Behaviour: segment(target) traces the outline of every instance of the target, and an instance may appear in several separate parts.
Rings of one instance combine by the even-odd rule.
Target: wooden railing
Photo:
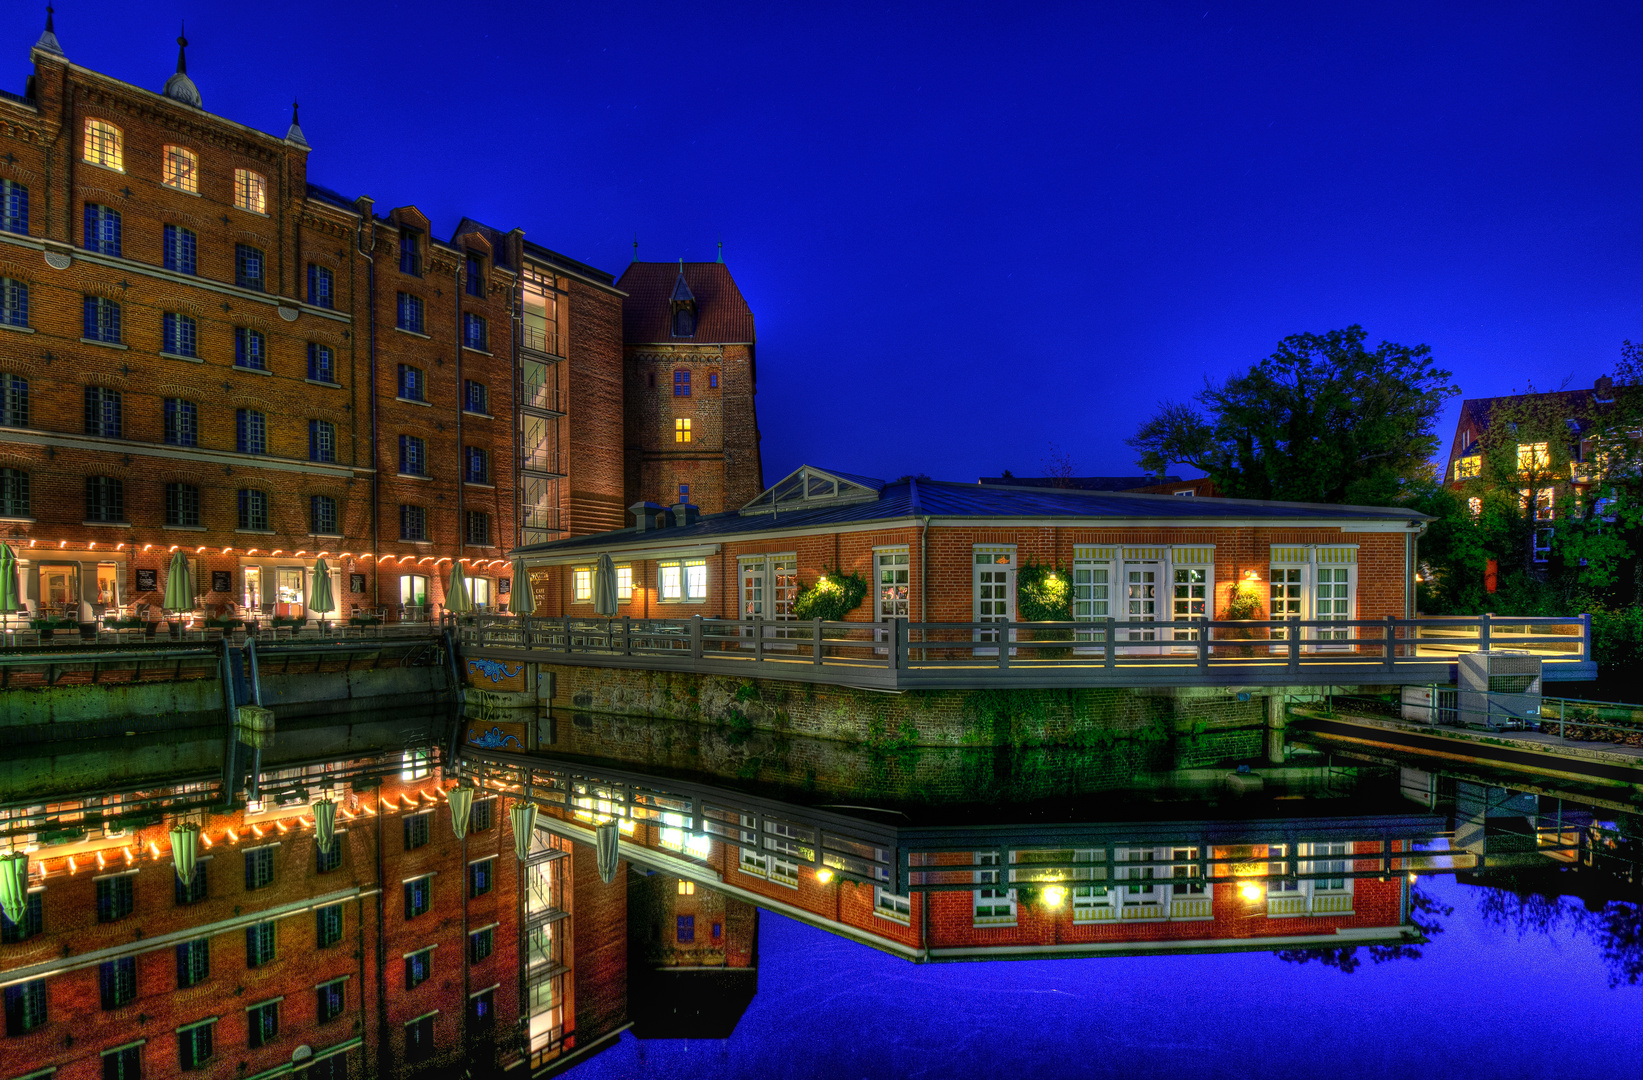
[[[781,621],[707,618],[659,619],[593,619],[476,615],[459,626],[463,651],[476,656],[572,665],[684,671],[904,689],[1021,686],[1236,684],[1278,685],[1448,683],[1458,654],[1493,648],[1540,655],[1548,681],[1595,678],[1589,617],[1480,617],[1358,620],[1193,621],[1129,623],[1114,620],[1048,623],[956,623]]]

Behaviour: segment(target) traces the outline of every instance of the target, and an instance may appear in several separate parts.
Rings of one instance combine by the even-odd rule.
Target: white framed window
[[[1302,545],[1283,546],[1275,545],[1270,548],[1269,618],[1280,619],[1298,617],[1304,621],[1351,621],[1356,620],[1357,545],[1322,546]],[[1303,628],[1301,638],[1329,642],[1343,641],[1357,636],[1351,628]],[[1273,640],[1282,641],[1287,638],[1287,630],[1275,628],[1272,633]],[[1274,646],[1274,651],[1281,651],[1288,646]]]
[[[1123,564],[1121,620],[1131,625],[1119,633],[1120,640],[1136,642],[1156,640],[1156,631],[1147,625],[1157,621],[1161,587],[1165,578],[1164,563],[1161,559],[1138,560],[1126,559]]]
[[[619,603],[627,603],[631,601],[633,588],[633,573],[631,565],[620,565],[615,567],[617,599]]]
[[[1212,585],[1209,579],[1209,568],[1200,566],[1175,566],[1172,571],[1172,619],[1177,622],[1203,620],[1207,617],[1206,612],[1207,598]],[[1196,629],[1177,627],[1173,631],[1174,641],[1196,641],[1201,635],[1201,631]]]
[[[908,547],[874,548],[875,612],[877,620],[909,617],[910,589],[910,556]]]
[[[975,545],[973,549],[973,601],[974,621],[980,623],[1007,623],[1015,621],[1015,587],[1016,549],[1014,545]],[[998,631],[979,629],[974,632],[974,640],[997,642],[1000,636]],[[978,655],[991,652],[978,650]],[[1010,631],[1010,638],[1014,640],[1014,631]]]
[[[906,925],[910,923],[911,915],[910,896],[903,896],[890,893],[880,886],[875,886],[874,905],[874,914],[880,917]]]
[[[677,559],[658,563],[658,579],[659,599],[663,602],[681,602],[684,595],[683,587],[684,577],[682,564]]]
[[[1303,618],[1305,587],[1303,581],[1303,567],[1298,565],[1272,565],[1269,570],[1270,575],[1268,617],[1274,620]],[[1271,633],[1273,640],[1286,640],[1289,630],[1274,628]]]
[[[664,811],[658,842],[660,846],[677,851],[698,859],[707,859],[711,853],[711,840],[709,836],[692,832],[687,829],[685,820],[682,815]]]
[[[1481,460],[1479,456],[1473,455],[1457,459],[1454,466],[1454,479],[1458,481],[1479,476],[1481,471]]]
[[[163,150],[162,165],[162,183],[166,186],[189,193],[198,193],[199,158],[195,152],[187,148],[174,145],[166,145]]]
[[[685,599],[690,602],[701,602],[706,600],[708,595],[707,576],[707,565],[705,559],[687,559],[683,563]]]
[[[593,594],[592,579],[593,569],[589,567],[577,567],[572,570],[572,596],[575,603],[591,603]]]
[[[1353,568],[1345,565],[1320,565],[1316,571],[1316,577],[1314,614],[1317,620],[1346,621],[1352,618],[1352,598],[1351,577]],[[1319,629],[1316,636],[1321,640],[1344,640],[1352,637],[1349,628],[1337,629]]]
[[[1075,546],[1072,570],[1072,617],[1075,622],[1103,623],[1111,614],[1111,586],[1113,548]],[[1101,628],[1075,629],[1074,640],[1082,642],[1103,642],[1105,633],[1104,624]]]
[[[1267,905],[1269,917],[1349,915],[1353,913],[1353,880],[1350,875],[1352,848],[1348,841],[1297,844],[1294,868],[1299,877],[1288,877],[1290,867],[1288,846],[1281,844],[1268,845],[1268,859],[1278,860],[1268,863]]]
[[[1073,869],[1071,876],[1074,883],[1071,892],[1074,923],[1112,920],[1115,916],[1111,891],[1107,883],[1107,868],[1103,865]],[[1106,849],[1077,849],[1073,857],[1075,863],[1105,863]]]
[[[1118,901],[1121,908],[1120,917],[1126,920],[1140,920],[1161,919],[1167,917],[1172,885],[1155,862],[1166,853],[1149,848],[1119,846],[1114,853],[1114,874]]]
[[[1002,884],[1001,858],[998,852],[975,852],[974,864],[979,868],[973,872],[974,881],[979,887],[973,891],[973,920],[975,925],[1014,925],[1016,921],[1016,890],[998,887]]]
[[[1518,470],[1528,478],[1547,471],[1550,467],[1549,448],[1547,442],[1537,442],[1533,443],[1520,443],[1517,447]]]
[[[103,167],[123,172],[123,133],[119,127],[98,119],[88,118],[85,123],[84,146],[84,160]]]
[[[1527,511],[1532,493],[1534,500],[1534,520],[1538,522],[1551,521],[1555,518],[1555,489],[1550,487],[1535,489],[1531,494],[1531,489],[1520,489],[1520,509]]]
[[[266,214],[267,189],[265,176],[248,169],[234,169],[234,203],[236,207],[260,214]]]

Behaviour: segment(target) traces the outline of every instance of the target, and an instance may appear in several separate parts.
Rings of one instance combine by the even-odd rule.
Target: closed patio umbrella
[[[538,807],[532,802],[521,801],[509,810],[514,834],[516,856],[520,862],[524,862],[529,855],[532,838],[538,814]]]
[[[0,614],[9,614],[17,611],[22,607],[18,577],[18,566],[15,554],[8,544],[0,541]]]
[[[449,612],[464,613],[472,610],[472,603],[464,573],[460,562],[453,560],[445,607]]]
[[[323,798],[313,803],[311,808],[315,821],[317,847],[323,853],[329,855],[335,843],[335,827],[337,804],[329,798]]]
[[[615,569],[609,553],[601,555],[596,565],[593,584],[593,599],[596,614],[606,617],[613,617],[617,610],[617,595]]]
[[[516,558],[512,564],[512,580],[508,612],[517,615],[533,615],[535,605],[534,594],[530,584],[524,559]]]
[[[619,824],[615,819],[601,823],[596,830],[596,852],[598,869],[602,882],[609,884],[614,880],[619,860]]]
[[[191,573],[186,556],[180,550],[173,555],[168,567],[162,605],[164,609],[174,612],[191,610],[194,602],[194,593]]]
[[[447,796],[451,814],[453,833],[458,840],[465,838],[475,790],[465,786],[459,786],[450,790]]]
[[[307,604],[309,610],[323,617],[336,609],[336,605],[330,572],[325,560],[321,557],[316,563],[312,573]]]

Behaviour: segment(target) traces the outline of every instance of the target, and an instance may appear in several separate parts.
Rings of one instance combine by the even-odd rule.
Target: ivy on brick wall
[[[1071,621],[1071,578],[1066,571],[1051,564],[1041,564],[1030,561],[1017,571],[1017,595],[1016,614],[1019,622]]]
[[[835,569],[830,570],[824,567],[822,575],[811,585],[800,585],[794,605],[794,614],[797,619],[806,620],[841,621],[850,612],[860,606],[868,591],[868,585],[858,572],[845,574]]]

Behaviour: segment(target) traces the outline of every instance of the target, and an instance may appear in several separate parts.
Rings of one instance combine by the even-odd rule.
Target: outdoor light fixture
[[[826,867],[823,867],[816,870],[815,876],[818,882],[822,884],[827,884],[833,879],[834,875],[832,870]]]
[[[1252,569],[1245,572],[1245,581],[1253,583],[1259,581],[1259,578],[1255,570]]]
[[[1043,902],[1047,908],[1059,908],[1065,901],[1067,893],[1065,887],[1058,885],[1051,885],[1043,890]]]

